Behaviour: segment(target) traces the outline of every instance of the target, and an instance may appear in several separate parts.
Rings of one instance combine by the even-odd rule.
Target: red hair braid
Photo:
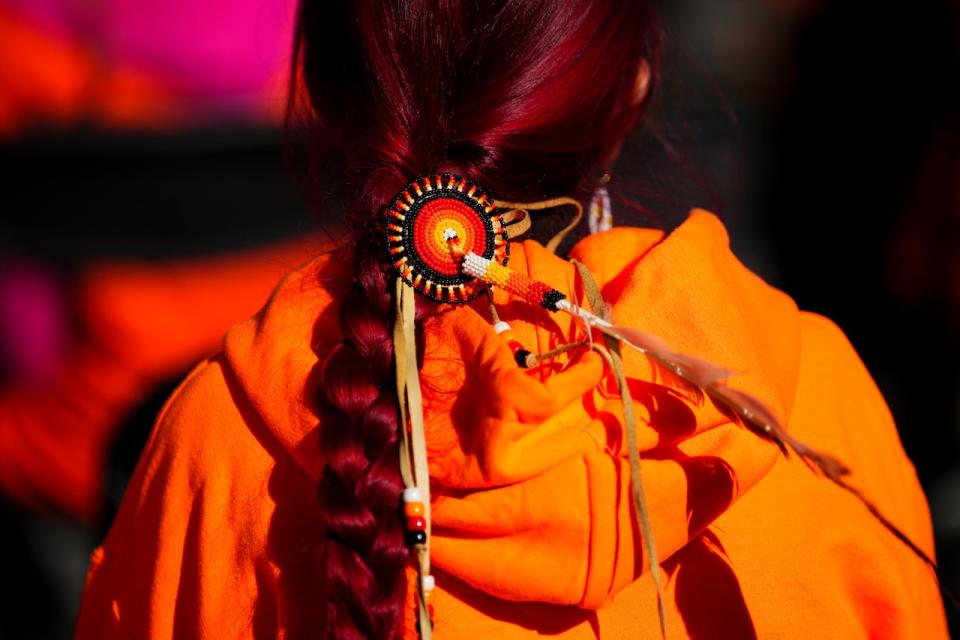
[[[417,176],[447,171],[471,178],[492,194],[515,202],[564,195],[585,195],[590,181],[637,120],[644,106],[635,99],[635,78],[644,61],[656,70],[657,37],[648,0],[496,0],[481,3],[470,0],[302,0],[298,15],[292,108],[305,106],[315,143],[342,166],[351,201],[350,238],[355,277],[341,303],[340,326],[344,341],[324,357],[320,380],[322,449],[326,465],[318,488],[325,527],[316,552],[317,605],[323,609],[320,638],[393,640],[401,634],[406,588],[405,569],[411,561],[400,516],[401,485],[398,445],[399,414],[393,375],[393,286],[385,249],[383,209],[397,192]],[[418,303],[418,316],[428,307]]]

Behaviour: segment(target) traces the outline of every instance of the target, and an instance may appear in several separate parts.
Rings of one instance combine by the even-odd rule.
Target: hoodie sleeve
[[[216,358],[200,365],[185,381],[164,407],[107,539],[93,555],[75,635],[76,639],[141,638],[207,638],[240,637],[254,615],[258,571],[270,571],[262,565],[260,544],[272,501],[262,481],[274,463],[247,426],[242,407],[234,402],[222,359]],[[260,594],[265,602],[270,594]]]

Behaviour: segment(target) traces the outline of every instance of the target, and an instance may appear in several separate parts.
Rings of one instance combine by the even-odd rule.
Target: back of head
[[[303,82],[322,134],[344,158],[358,208],[377,209],[415,177],[445,170],[467,176],[502,199],[515,200],[558,195],[577,195],[586,177],[606,159],[636,121],[641,106],[634,97],[636,75],[643,60],[656,60],[656,42],[649,2],[633,0],[515,0],[511,1],[453,0],[304,2],[299,23]]]
[[[398,470],[397,399],[391,383],[392,351],[390,328],[391,290],[382,233],[381,211],[398,191],[418,176],[448,171],[468,177],[502,200],[523,201],[563,195],[582,196],[637,120],[643,105],[635,89],[640,68],[657,60],[657,38],[650,3],[642,0],[343,0],[303,0],[298,14],[296,91],[307,98],[314,131],[342,162],[351,200],[351,225],[356,280],[340,305],[343,342],[325,360],[321,382],[324,411],[322,446],[328,463],[319,488],[327,525],[317,552],[319,631],[323,638],[399,638],[406,587],[404,570],[409,562],[398,508],[402,485]]]

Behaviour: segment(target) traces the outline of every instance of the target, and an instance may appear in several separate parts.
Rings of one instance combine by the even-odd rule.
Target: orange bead
[[[425,516],[425,505],[421,502],[409,502],[404,505],[404,515],[409,518]]]

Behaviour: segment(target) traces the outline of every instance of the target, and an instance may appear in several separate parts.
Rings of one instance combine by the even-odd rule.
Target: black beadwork
[[[421,530],[406,531],[405,539],[407,546],[411,546],[422,545],[426,543],[427,537],[426,532]]]
[[[562,293],[556,290],[551,290],[543,295],[543,298],[541,302],[541,306],[550,311],[558,311],[557,303],[567,297]]]

